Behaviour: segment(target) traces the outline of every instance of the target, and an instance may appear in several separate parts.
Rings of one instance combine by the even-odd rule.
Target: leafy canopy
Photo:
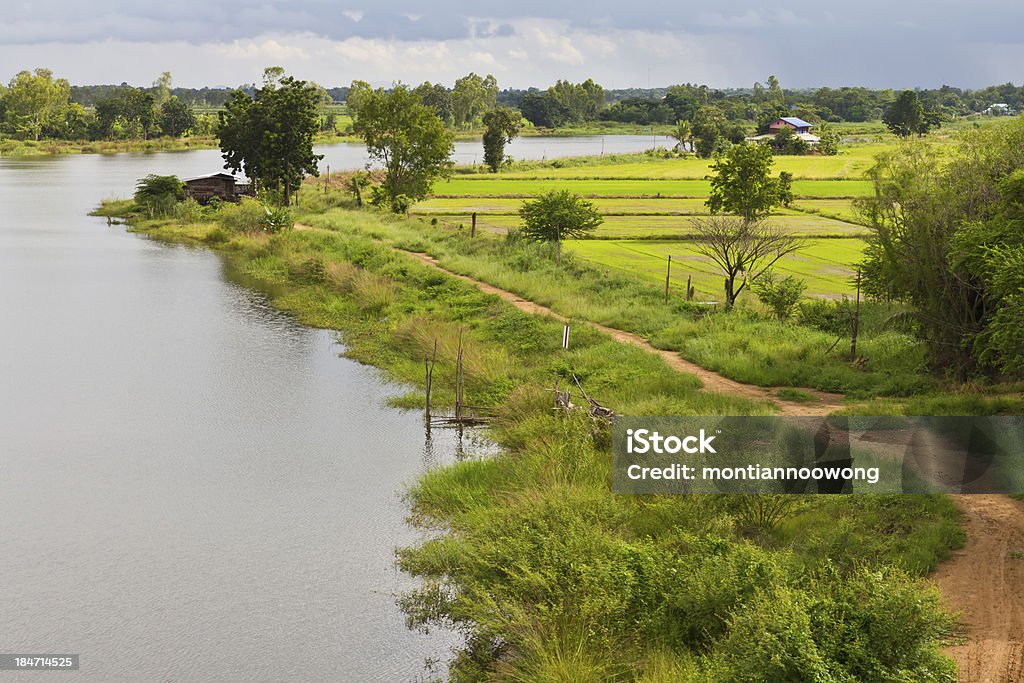
[[[266,69],[264,86],[256,90],[253,98],[240,90],[235,90],[219,117],[220,146],[226,167],[234,171],[242,171],[254,182],[259,191],[282,192],[285,204],[289,203],[292,192],[297,189],[306,174],[319,176],[318,161],[323,157],[313,152],[313,139],[319,127],[319,114],[323,90],[314,84],[285,76],[279,66]]]
[[[524,237],[533,241],[558,242],[564,239],[570,239],[584,237],[603,222],[602,216],[592,203],[567,190],[551,190],[534,200],[524,202],[518,213],[523,222],[520,234]]]
[[[497,173],[505,161],[505,146],[518,136],[521,125],[521,117],[518,111],[505,107],[498,107],[486,113],[483,118],[483,122],[486,127],[483,137],[484,157],[484,162],[492,172]]]
[[[711,194],[706,203],[712,213],[728,212],[738,215],[748,222],[753,222],[768,215],[773,207],[782,202],[780,181],[769,176],[773,162],[772,152],[769,146],[748,143],[733,146],[717,157],[711,167],[715,175],[711,179]]]
[[[435,179],[449,176],[452,165],[450,156],[454,148],[452,133],[447,130],[435,110],[423,104],[418,96],[402,84],[388,92],[382,89],[361,93],[353,129],[364,138],[371,159],[380,163],[385,169],[385,177],[381,186],[382,198],[397,211],[396,199],[402,195],[413,201],[421,199],[428,194]]]

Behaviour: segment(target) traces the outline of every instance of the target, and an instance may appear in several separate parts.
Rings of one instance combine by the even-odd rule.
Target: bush
[[[217,213],[220,225],[229,230],[239,233],[255,233],[260,232],[275,233],[290,229],[294,223],[290,210],[285,207],[272,207],[264,205],[260,201],[244,196],[239,204],[225,204]]]
[[[174,212],[177,204],[184,196],[184,185],[175,175],[161,176],[151,174],[137,181],[134,197],[137,204],[147,212],[150,217],[169,215]]]
[[[776,280],[774,273],[771,271],[767,271],[751,283],[751,287],[760,302],[771,310],[779,320],[786,320],[790,318],[795,310],[806,287],[806,282],[794,276],[788,276],[781,280]]]
[[[174,214],[179,223],[184,224],[188,224],[200,222],[204,215],[204,209],[194,198],[188,198],[183,201],[176,204],[174,208]]]
[[[799,303],[799,324],[807,326],[837,336],[849,336],[852,332],[852,322],[854,314],[849,301],[845,298],[840,301],[814,300]]]

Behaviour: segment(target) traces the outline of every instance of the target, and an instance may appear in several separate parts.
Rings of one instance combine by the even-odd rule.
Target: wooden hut
[[[240,201],[242,196],[252,196],[252,186],[248,183],[241,183],[231,174],[220,172],[183,180],[185,187],[185,195],[196,200],[200,204],[207,205],[212,198],[216,197],[222,200],[235,202]]]

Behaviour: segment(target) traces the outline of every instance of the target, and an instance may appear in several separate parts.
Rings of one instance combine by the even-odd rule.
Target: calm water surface
[[[343,358],[332,334],[304,327],[272,309],[261,295],[233,283],[216,253],[156,243],[84,215],[104,196],[129,196],[136,179],[148,173],[174,173],[182,177],[220,170],[219,154],[215,150],[180,153],[0,160],[0,602],[0,653],[80,653],[80,673],[0,674],[4,680],[262,680],[410,681],[425,678],[424,660],[447,657],[457,637],[441,630],[425,635],[407,630],[394,598],[414,583],[393,568],[393,549],[421,538],[406,523],[402,489],[425,470],[454,459],[457,445],[451,434],[438,433],[426,444],[420,414],[387,408],[385,400],[405,390],[383,380],[377,371]],[[511,149],[517,159],[599,153],[602,139],[530,139]],[[333,170],[362,166],[362,147],[343,145],[322,148]],[[605,153],[650,148],[650,137],[605,138]],[[480,143],[461,143],[456,155],[474,153]]]

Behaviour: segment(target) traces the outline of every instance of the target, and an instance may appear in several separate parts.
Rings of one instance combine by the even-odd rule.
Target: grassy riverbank
[[[551,274],[537,250],[476,240],[421,222],[348,209],[340,195],[316,196],[306,188],[302,218],[321,227],[275,235],[235,233],[208,216],[196,222],[167,219],[135,222],[133,229],[161,239],[215,248],[224,253],[235,273],[307,324],[340,330],[350,356],[378,367],[413,388],[394,403],[412,408],[422,403],[423,361],[438,340],[435,406],[451,403],[458,338],[464,339],[467,402],[499,409],[491,434],[505,449],[499,457],[464,462],[426,474],[409,492],[414,522],[446,532],[434,540],[400,553],[402,567],[424,579],[424,587],[402,601],[413,624],[452,623],[466,632],[468,644],[454,662],[460,680],[582,681],[839,680],[956,679],[952,664],[937,652],[952,624],[938,609],[937,595],[916,580],[962,540],[956,509],[943,497],[810,497],[794,500],[777,525],[758,524],[757,497],[636,497],[611,495],[608,433],[585,417],[554,414],[549,389],[554,377],[576,374],[590,394],[621,414],[766,414],[772,407],[701,390],[694,378],[672,371],[659,358],[577,324],[570,352],[560,350],[561,322],[524,313],[475,287],[420,263],[393,247],[432,250],[449,263],[482,268],[497,257],[523,259],[535,281]],[[545,295],[574,315],[612,320],[639,327],[688,318],[689,309],[655,304],[657,292],[642,283],[605,277],[583,267],[549,282]],[[125,203],[109,209],[125,216]],[[621,305],[630,294],[639,305]]]

